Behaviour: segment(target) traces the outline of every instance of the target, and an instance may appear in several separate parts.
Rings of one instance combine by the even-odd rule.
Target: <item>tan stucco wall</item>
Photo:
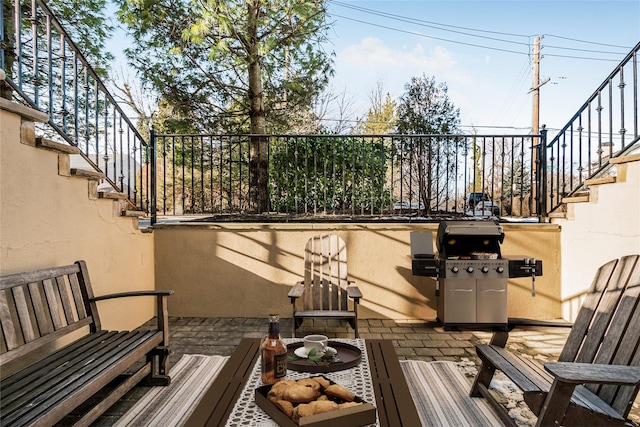
[[[90,200],[88,180],[58,175],[58,153],[21,143],[21,116],[5,109],[0,107],[0,271],[2,275],[73,263],[80,259],[86,259],[95,295],[139,289],[146,290],[154,289],[154,269],[153,236],[136,229],[134,219],[119,216],[116,202],[104,199]],[[100,302],[99,307],[104,327],[116,329],[133,329],[155,315],[153,298],[130,299]]]
[[[435,236],[438,224],[281,224],[183,223],[157,225],[155,232],[156,278],[158,288],[173,288],[175,293],[170,300],[170,313],[175,316],[233,316],[262,317],[274,309],[289,317],[292,309],[286,294],[303,273],[303,252],[306,241],[314,235],[326,232],[338,234],[347,243],[349,277],[356,281],[364,295],[360,313],[361,317],[403,319],[436,319],[435,281],[431,278],[413,276],[411,272],[410,231],[433,231]],[[544,275],[536,280],[537,297],[531,297],[531,279],[513,279],[509,281],[509,316],[538,319],[556,319],[560,317],[560,227],[548,224],[504,224],[506,239],[501,247],[503,255],[524,255],[544,260]]]
[[[618,164],[616,170],[617,182],[590,186],[589,202],[567,204],[567,219],[555,219],[551,221],[562,226],[562,247],[564,248],[562,260],[563,306],[563,317],[569,320],[574,320],[583,298],[591,283],[598,267],[614,258],[619,258],[625,255],[640,254],[640,160]]]

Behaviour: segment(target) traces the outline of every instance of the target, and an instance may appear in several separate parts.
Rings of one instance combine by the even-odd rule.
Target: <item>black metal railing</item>
[[[72,166],[99,171],[105,174],[106,180],[115,190],[127,194],[131,206],[148,212],[149,178],[143,173],[148,162],[147,143],[107,89],[100,78],[47,6],[42,0],[27,2],[14,1],[12,17],[5,16],[4,5],[0,20],[0,62],[14,100],[49,114],[49,122],[39,130],[45,137],[79,147],[82,158],[72,159]]]
[[[151,210],[153,223],[156,215],[197,214],[251,214],[251,174],[249,158],[251,138],[266,138],[268,142],[268,193],[271,213],[304,215],[399,216],[467,214],[485,216],[493,215],[536,216],[541,214],[539,203],[541,199],[535,184],[538,174],[535,168],[538,148],[545,146],[546,130],[540,135],[505,136],[501,135],[201,135],[152,135],[151,143],[157,153],[156,172],[150,174],[157,179],[155,203]],[[467,203],[469,193],[479,193],[486,203]]]
[[[543,161],[546,166],[548,177],[545,183],[548,187],[546,203],[550,212],[562,204],[562,199],[585,189],[585,180],[615,172],[610,168],[609,159],[623,155],[636,148],[639,142],[639,129],[638,112],[640,101],[638,90],[638,55],[640,51],[639,42],[596,90],[554,138],[550,140],[544,153]]]

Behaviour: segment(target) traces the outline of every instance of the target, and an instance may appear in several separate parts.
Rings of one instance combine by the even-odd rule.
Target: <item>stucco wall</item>
[[[273,309],[288,317],[292,309],[286,294],[303,273],[304,245],[311,236],[325,232],[332,232],[343,238],[347,245],[349,277],[355,280],[364,294],[360,314],[364,318],[420,319],[431,320],[436,318],[435,280],[431,278],[413,276],[411,272],[410,231],[433,231],[435,236],[438,224],[278,224],[185,223],[157,225],[155,231],[156,279],[158,288],[171,288],[176,291],[170,300],[170,314],[178,316],[234,316],[263,317]],[[509,316],[537,319],[556,319],[560,317],[560,227],[548,224],[504,224],[506,239],[501,247],[503,255],[525,255],[544,260],[544,275],[536,280],[537,297],[531,297],[531,279],[513,279],[509,281]]]
[[[95,295],[139,289],[144,290],[154,289],[154,270],[153,235],[142,232],[135,227],[134,219],[119,216],[116,202],[104,199],[90,200],[87,179],[58,175],[58,153],[21,143],[21,117],[6,109],[11,107],[4,103],[0,107],[0,271],[2,275],[73,263],[80,259],[86,259]],[[101,317],[106,328],[121,329],[135,328],[155,315],[153,298],[135,299],[130,298],[119,301],[99,302]],[[25,121],[26,136],[29,132],[29,121]]]
[[[568,204],[567,219],[553,219],[554,223],[562,226],[562,281],[563,317],[573,320],[579,308],[584,294],[588,289],[598,267],[612,259],[631,254],[640,254],[640,160],[617,165],[617,182],[591,186],[589,202]]]

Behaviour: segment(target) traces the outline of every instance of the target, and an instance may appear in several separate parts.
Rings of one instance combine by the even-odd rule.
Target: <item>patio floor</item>
[[[467,360],[479,365],[474,348],[475,344],[488,342],[493,332],[489,329],[475,329],[445,330],[440,324],[427,322],[401,322],[385,319],[365,319],[359,321],[360,337],[364,339],[392,339],[399,358],[428,361],[439,360],[461,361]],[[266,334],[268,322],[267,318],[186,318],[170,317],[170,335],[172,352],[171,363],[175,364],[183,354],[229,355],[243,337],[261,337]],[[530,326],[511,330],[508,347],[514,351],[531,355],[542,360],[557,358],[569,331],[568,327]],[[307,320],[297,331],[296,335],[300,337],[308,333],[322,333],[332,338],[353,338],[353,329],[332,320],[311,322]],[[136,387],[97,420],[94,426],[110,426],[148,391],[148,387]],[[283,318],[281,322],[281,332],[284,338],[291,337],[291,318]],[[152,327],[155,322],[151,321],[142,328]]]

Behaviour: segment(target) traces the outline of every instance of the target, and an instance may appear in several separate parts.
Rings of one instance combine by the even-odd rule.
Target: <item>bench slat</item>
[[[41,336],[54,332],[54,329],[49,316],[49,311],[46,305],[46,300],[43,294],[42,283],[34,282],[28,285],[30,295],[33,306],[40,335]]]
[[[73,310],[70,296],[65,280],[65,276],[57,276],[56,279],[57,291],[60,296],[63,310],[65,317],[66,323],[70,324],[76,321]]]
[[[70,285],[73,297],[75,304],[76,311],[79,319],[84,319],[87,315],[86,308],[84,304],[82,293],[77,275],[74,274],[69,276]]]
[[[79,272],[79,267],[74,264],[69,265],[43,269],[33,271],[14,274],[4,276],[0,276],[0,290],[11,288],[16,286],[20,286],[35,282],[39,282],[45,279],[59,275],[67,275]]]
[[[0,321],[3,327],[1,328],[5,341],[8,350],[13,350],[19,346],[18,338],[16,332],[9,305],[7,298],[7,291],[1,289],[0,294]]]
[[[58,330],[65,326],[62,321],[61,312],[60,314],[58,299],[54,287],[52,279],[47,279],[43,281],[43,286],[49,309],[52,323],[54,328],[54,330]]]
[[[30,314],[28,308],[23,287],[17,287],[13,289],[13,295],[17,313],[22,333],[25,343],[30,342],[37,338],[34,332],[34,326],[32,323]]]

